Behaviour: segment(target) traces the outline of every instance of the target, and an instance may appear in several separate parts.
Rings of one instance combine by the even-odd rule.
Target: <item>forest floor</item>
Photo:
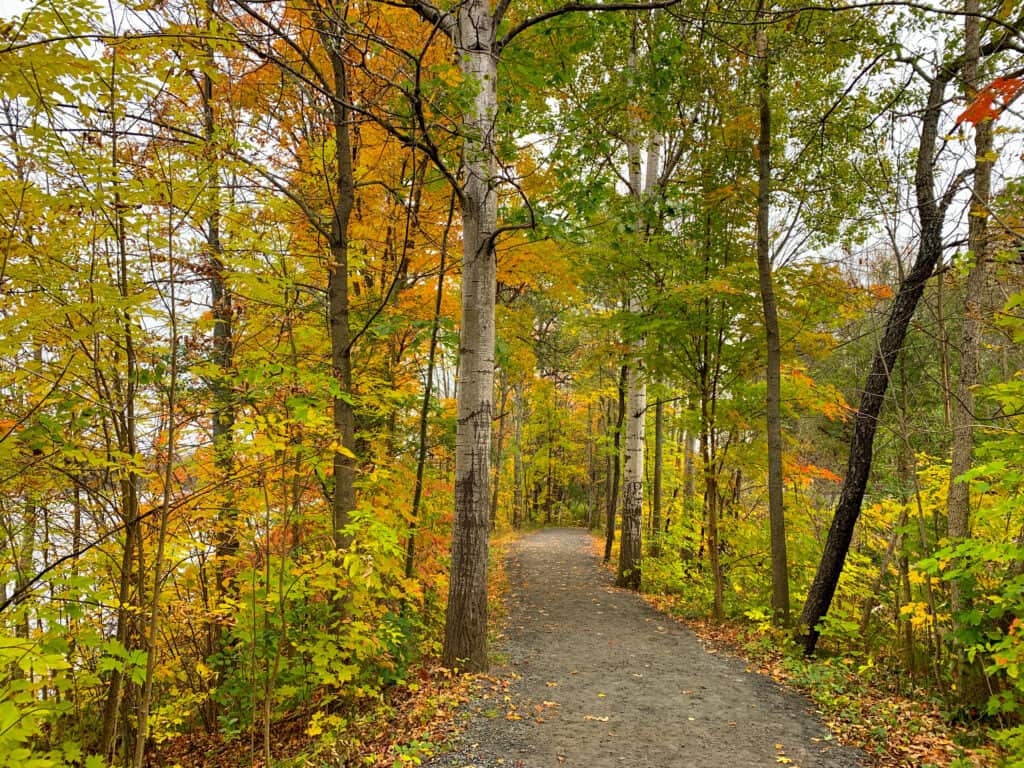
[[[714,651],[684,626],[653,609],[637,594],[614,587],[612,576],[593,553],[591,537],[583,530],[549,529],[526,536],[511,546],[506,566],[510,585],[506,630],[495,649],[500,665],[465,712],[465,727],[451,751],[424,763],[431,768],[546,768],[550,766],[657,768],[736,768],[788,765],[803,768],[852,768],[865,762],[861,752],[838,745],[804,698],[750,669],[742,659]]]

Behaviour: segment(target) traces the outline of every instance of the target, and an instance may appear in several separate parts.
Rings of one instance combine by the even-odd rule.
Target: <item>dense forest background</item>
[[[948,722],[972,725],[968,739],[997,745],[988,760],[1024,765],[1024,505],[1024,183],[1018,97],[1024,90],[1024,16],[1013,1],[933,5],[906,2],[573,4],[348,0],[157,0],[108,4],[44,0],[0,23],[0,767],[187,763],[192,743],[229,743],[245,763],[282,759],[289,727],[331,746],[319,758],[347,765],[403,707],[437,708],[417,692],[451,684],[437,668],[486,669],[488,535],[548,523],[603,529],[620,585],[657,594],[676,613],[739,623],[839,698],[838,678],[928,702]],[[387,760],[415,762],[415,747],[390,744]]]

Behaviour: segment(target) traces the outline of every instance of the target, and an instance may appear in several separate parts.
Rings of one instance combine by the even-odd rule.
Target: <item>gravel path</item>
[[[801,768],[852,768],[861,765],[859,752],[838,746],[815,718],[806,699],[747,669],[741,659],[707,652],[692,632],[652,609],[635,594],[612,587],[612,577],[592,553],[590,536],[581,530],[546,530],[527,536],[514,545],[507,560],[511,589],[507,635],[496,649],[504,664],[493,673],[512,682],[489,685],[467,711],[467,726],[452,751],[425,764],[433,768],[545,768],[553,766],[656,768],[737,768],[789,765]]]

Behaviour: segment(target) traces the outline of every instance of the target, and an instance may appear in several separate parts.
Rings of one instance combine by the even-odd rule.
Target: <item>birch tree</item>
[[[517,224],[498,225],[498,187],[502,181],[496,158],[496,124],[499,102],[498,65],[505,47],[523,32],[550,19],[572,12],[634,10],[673,6],[678,0],[650,3],[566,4],[513,23],[502,37],[498,33],[512,0],[499,0],[492,9],[489,0],[468,0],[446,11],[425,0],[410,0],[410,6],[451,40],[463,78],[474,92],[462,116],[462,174],[457,186],[462,218],[463,246],[462,285],[455,477],[455,517],[452,538],[450,579],[442,663],[469,671],[479,671],[487,668],[487,567],[490,520],[490,461],[495,355],[496,240],[502,232],[523,227]]]

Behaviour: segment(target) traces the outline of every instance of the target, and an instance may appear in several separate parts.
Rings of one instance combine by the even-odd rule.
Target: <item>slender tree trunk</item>
[[[944,293],[945,280],[941,275],[937,281],[936,298],[936,313],[943,403],[944,428],[950,429],[952,421],[951,384],[949,353],[949,339],[946,327]]]
[[[756,249],[759,281],[766,337],[767,394],[766,408],[768,465],[768,490],[772,585],[772,621],[779,625],[788,624],[790,611],[787,547],[783,498],[781,411],[781,343],[776,302],[773,284],[769,234],[771,183],[771,159],[770,56],[766,26],[762,25],[757,30],[757,49],[759,61],[758,95],[760,124],[758,147],[758,193]],[[762,1],[758,6],[759,21],[764,14]]]
[[[450,202],[448,217],[442,237],[438,276],[431,327],[424,391],[419,420],[417,464],[405,557],[405,578],[412,578],[414,571],[416,534],[419,522],[419,512],[421,503],[426,462],[429,449],[428,438],[429,415],[432,395],[440,321],[446,271],[448,240],[454,214],[454,196]]]
[[[550,525],[552,521],[552,507],[554,499],[553,486],[553,474],[555,458],[554,455],[554,424],[549,421],[547,433],[547,458],[545,496],[545,524]]]
[[[637,363],[629,366],[627,381],[628,400],[627,404],[623,493],[622,532],[617,580],[618,586],[639,590],[641,580],[643,491],[645,441],[646,389],[643,371]]]
[[[206,241],[213,324],[213,361],[219,369],[211,384],[212,404],[212,433],[216,465],[221,482],[226,484],[233,473],[234,461],[233,430],[236,418],[234,400],[229,380],[233,364],[233,298],[227,277],[221,233],[220,178],[217,166],[217,149],[214,145],[216,130],[212,72],[204,71],[201,90],[204,148],[208,179],[208,209],[206,217]],[[225,575],[222,562],[234,556],[238,548],[238,539],[234,519],[236,512],[229,494],[225,492],[227,497],[220,511],[216,556],[218,563],[218,582],[222,585]],[[208,23],[213,17],[213,0],[207,0]],[[206,67],[214,66],[212,50],[207,49]]]
[[[633,359],[628,369],[625,457],[623,493],[622,532],[617,580],[618,586],[639,590],[641,582],[643,500],[645,466],[646,376],[638,355],[645,345],[642,338],[632,343]],[[638,209],[636,232],[645,242],[649,233],[649,223],[639,207],[652,191],[657,179],[660,162],[661,138],[653,134],[647,147],[646,186],[642,186],[641,173],[641,153],[639,139],[634,136],[627,147],[630,190]],[[631,313],[638,315],[644,310],[639,299],[635,294],[630,297],[628,307]],[[631,68],[636,66],[636,40],[630,56]]]
[[[695,457],[698,449],[696,435],[687,429],[684,433],[683,486],[683,505],[685,510],[690,511],[694,509],[695,503]]]
[[[157,656],[160,621],[160,592],[163,579],[164,557],[169,523],[176,441],[176,421],[178,370],[178,324],[177,320],[174,263],[174,253],[169,253],[168,304],[170,315],[170,358],[167,403],[167,434],[166,462],[164,467],[162,501],[157,538],[157,545],[152,566],[153,580],[147,636],[145,643],[147,655],[144,680],[137,714],[138,722],[134,756],[134,768],[144,768],[146,743],[149,732],[149,721]],[[173,222],[168,222],[169,242],[173,242]]]
[[[587,513],[586,523],[588,531],[594,528],[597,487],[597,466],[595,446],[593,435],[600,434],[600,408],[598,413],[596,428],[592,402],[587,403],[587,467],[586,506]]]
[[[603,503],[603,509],[607,510],[608,505],[610,502],[614,491],[613,486],[614,479],[613,474],[613,470],[614,460],[610,445],[605,452],[605,467]],[[614,401],[610,398],[605,398],[605,408],[604,429],[610,438],[613,431],[613,415]],[[599,521],[595,521],[595,525],[600,525]]]
[[[478,88],[464,117],[463,158],[465,179],[462,191],[463,268],[455,482],[455,517],[452,540],[450,582],[443,654],[445,666],[481,672],[487,668],[487,562],[488,558],[490,451],[494,364],[496,268],[493,238],[497,228],[497,198],[494,182],[496,174],[493,131],[497,102],[497,62],[495,24],[488,0],[470,0],[458,7],[454,42],[464,80]]]
[[[941,202],[936,200],[934,189],[934,159],[938,125],[946,87],[956,72],[947,66],[936,73],[931,81],[918,150],[915,185],[920,232],[918,252],[914,265],[901,281],[871,366],[854,421],[846,475],[821,559],[801,616],[801,624],[806,633],[803,640],[805,654],[813,654],[819,635],[818,623],[828,612],[845,560],[860,511],[871,467],[874,439],[890,376],[904,342],[909,324],[926,284],[942,254],[942,226],[952,194],[947,194]]]
[[[223,603],[223,597],[233,594],[230,564],[237,554],[239,546],[237,515],[231,484],[235,465],[234,427],[236,419],[235,401],[230,381],[234,365],[233,297],[229,283],[221,232],[221,194],[216,141],[217,122],[214,102],[213,77],[216,60],[211,46],[206,45],[204,70],[200,90],[203,119],[204,160],[207,174],[206,253],[213,323],[212,344],[212,359],[218,370],[211,379],[210,392],[212,397],[211,426],[215,469],[223,490],[215,528],[212,599],[208,601],[215,610],[211,615],[216,617],[207,624],[207,659],[222,658],[217,655],[225,650],[219,609]],[[208,696],[203,708],[204,721],[209,729],[217,721],[217,705],[212,695]],[[208,33],[216,11],[215,0],[205,0],[206,16],[204,22]],[[214,668],[222,668],[222,664],[213,664]]]
[[[132,589],[143,577],[141,520],[139,514],[139,476],[135,470],[137,455],[137,432],[136,399],[138,383],[138,361],[131,310],[125,309],[121,312],[119,332],[123,346],[125,367],[123,381],[119,389],[115,425],[118,447],[128,460],[119,480],[121,513],[125,534],[125,541],[121,564],[115,637],[124,649],[132,651],[136,634],[135,627],[136,616],[132,604]],[[114,669],[109,678],[100,730],[100,754],[112,763],[117,747],[117,727],[125,697],[126,680],[123,671]],[[125,211],[119,192],[115,186],[112,218],[118,271],[117,288],[120,298],[125,301],[130,297],[129,266]],[[119,127],[115,121],[111,126],[111,165],[116,173],[119,165]],[[111,107],[114,103],[113,85],[117,77],[118,58],[116,52],[111,62]]]
[[[956,479],[971,467],[973,454],[974,386],[978,383],[979,355],[981,340],[981,303],[987,272],[987,219],[991,182],[992,160],[988,157],[993,145],[991,119],[976,124],[974,185],[968,224],[968,243],[974,262],[967,277],[960,345],[960,375],[951,413],[953,433],[952,460],[947,506],[948,518],[948,535],[954,539],[964,539],[970,536],[969,484]],[[978,66],[979,60],[979,0],[965,0],[965,43],[966,53],[964,70],[965,94],[969,102],[977,96],[979,84]],[[954,614],[966,607],[958,582],[952,581],[952,606]]]
[[[663,458],[664,440],[664,402],[659,398],[656,403],[655,414],[654,460],[652,490],[653,501],[652,512],[652,535],[649,549],[651,557],[660,557],[660,541],[662,529]]]
[[[334,168],[335,173],[329,246],[330,261],[328,272],[329,329],[332,369],[340,391],[332,402],[332,417],[334,432],[340,446],[333,456],[332,529],[335,547],[341,551],[351,545],[351,535],[346,531],[355,502],[355,418],[351,400],[352,384],[349,290],[349,224],[355,200],[355,185],[352,158],[347,71],[345,57],[342,18],[321,17],[318,21],[320,39],[329,56],[334,81],[331,108],[332,125],[335,139]]]
[[[970,485],[956,479],[971,468],[973,458],[974,388],[979,381],[979,359],[982,341],[982,302],[987,276],[987,217],[991,189],[993,137],[993,121],[986,119],[975,125],[975,168],[973,178],[973,191],[968,220],[968,246],[974,261],[967,277],[960,340],[960,370],[956,396],[952,401],[951,415],[953,436],[950,477],[947,505],[948,535],[954,543],[970,538]],[[965,54],[963,73],[965,96],[969,103],[977,97],[980,85],[979,67],[980,49],[979,0],[964,0]],[[960,699],[971,704],[981,704],[989,696],[980,662],[972,662],[957,648]],[[961,615],[970,608],[970,574],[950,581],[952,617],[955,631],[965,629]]]
[[[724,583],[720,559],[718,492],[718,480],[716,462],[710,428],[706,426],[702,429],[701,440],[701,447],[705,486],[705,514],[706,542],[713,581],[713,618],[717,621],[724,619]],[[702,396],[702,424],[710,425],[710,410],[707,396]]]
[[[502,465],[508,391],[503,375],[499,383],[500,395],[498,430],[494,458],[493,485],[491,493],[490,526],[491,531],[496,529],[498,500],[500,485],[500,478]]]
[[[522,385],[517,383],[514,388],[514,405],[515,411],[513,419],[514,436],[513,455],[513,507],[512,524],[513,528],[518,529],[522,526],[524,511],[524,472],[522,450],[522,424],[523,420],[522,407]]]
[[[608,505],[606,511],[606,536],[604,554],[604,563],[610,561],[615,535],[615,525],[621,462],[621,437],[623,421],[626,409],[626,382],[628,374],[628,367],[624,364],[620,370],[618,386],[618,407],[613,439],[613,448],[611,474],[611,492],[608,498]]]
[[[881,604],[880,599],[885,580],[897,549],[900,533],[907,521],[906,507],[904,507],[898,522],[891,530],[878,572],[867,592],[861,612],[861,617],[859,623],[859,634],[866,653],[870,652],[869,631],[872,616],[874,612]]]

